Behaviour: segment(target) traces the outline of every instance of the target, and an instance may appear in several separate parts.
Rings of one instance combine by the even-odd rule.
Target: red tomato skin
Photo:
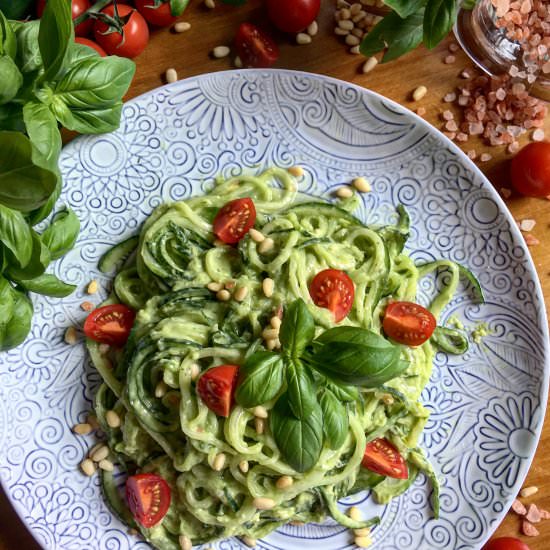
[[[420,305],[412,302],[395,301],[389,303],[385,312],[382,326],[387,336],[393,340],[406,345],[415,347],[420,345],[429,340],[435,329],[437,324],[436,320],[432,313]]]
[[[542,198],[550,195],[550,142],[544,141],[530,143],[520,150],[517,155],[513,158],[511,166],[511,178],[514,189],[523,195]]]
[[[171,491],[169,486],[163,478],[155,474],[145,473],[147,474],[139,474],[129,477],[126,482],[126,499],[131,512],[135,519],[145,527],[150,528],[159,523],[164,517],[169,508],[171,500]],[[157,509],[157,513],[150,513],[144,509],[145,500],[149,500],[150,505],[156,505]]]
[[[279,56],[279,49],[275,41],[266,33],[251,23],[242,23],[238,29],[235,41],[235,48],[245,67],[264,68],[271,67],[277,60]]]
[[[108,28],[107,24],[101,21],[97,20],[94,26],[94,33],[95,41],[110,55],[117,55],[122,57],[133,58],[138,56],[144,50],[148,43],[149,39],[149,30],[146,22],[142,15],[136,10],[130,6],[123,4],[118,4],[118,12],[121,18],[131,14],[129,21],[123,26],[124,36],[117,32],[108,33]],[[112,4],[101,11],[113,17],[114,14],[114,8]]]
[[[89,0],[72,0],[72,19],[74,20],[89,9],[91,5]],[[75,35],[81,37],[85,37],[91,34],[93,24],[93,20],[90,17],[75,27]],[[36,8],[37,17],[41,18],[45,8],[47,0],[38,0]]]
[[[168,2],[161,4],[159,7],[155,8],[155,0],[135,0],[135,7],[149,24],[159,27],[164,27],[172,25],[177,19],[177,17],[173,16],[172,17],[170,3]]]
[[[353,305],[355,291],[354,284],[350,277],[345,272],[335,269],[327,269],[318,273],[311,282],[309,288],[310,295],[314,303],[319,307],[326,308],[333,312],[335,322],[338,323],[344,319],[349,313]]]
[[[216,367],[212,367],[201,376],[197,384],[197,392],[206,405],[219,416],[228,417],[234,402],[234,395],[237,383],[239,367],[235,365],[221,365]]]
[[[396,448],[384,438],[378,438],[366,444],[364,456],[362,462],[362,466],[378,474],[398,479],[408,479],[408,469],[405,461]]]
[[[321,0],[267,0],[267,8],[269,17],[273,24],[282,31],[290,33],[297,33],[302,31],[308,27],[317,17],[319,13],[321,5]]]
[[[529,546],[520,540],[516,538],[510,537],[501,537],[489,540],[483,547],[482,550],[530,550]]]
[[[247,198],[236,199],[229,202],[222,207],[218,212],[213,222],[213,231],[218,238],[227,244],[236,244],[243,238],[254,225],[256,218],[256,211],[254,203],[251,198]]]
[[[84,324],[84,332],[88,338],[98,342],[120,347],[124,346],[128,339],[135,317],[135,312],[131,309],[123,304],[112,304],[95,309],[87,317]],[[106,326],[109,322],[111,330]]]
[[[81,37],[75,37],[75,42],[80,44],[85,45],[93,49],[102,57],[106,57],[107,55],[105,51],[97,44],[91,40],[87,38]]]

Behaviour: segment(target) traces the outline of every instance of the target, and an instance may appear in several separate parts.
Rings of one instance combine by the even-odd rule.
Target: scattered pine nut
[[[206,8],[210,9],[214,9],[216,7],[215,2],[214,0],[204,0],[204,4]]]
[[[354,23],[347,18],[348,19],[341,19],[338,23],[338,27],[343,30],[350,31],[354,28]]]
[[[165,75],[166,81],[168,83],[172,83],[177,82],[178,78],[178,76],[177,71],[173,68],[168,68]]]
[[[525,232],[529,232],[533,230],[536,224],[536,221],[532,219],[525,219],[520,222],[519,227],[521,231]]]
[[[250,236],[253,241],[259,243],[263,242],[266,238],[264,234],[254,228],[252,228],[248,231]]]
[[[371,546],[372,544],[372,539],[368,536],[358,536],[360,537],[355,537],[354,542],[357,547],[362,548],[367,548]]]
[[[264,294],[267,298],[271,298],[273,294],[274,290],[274,280],[270,278],[265,278],[262,282],[262,289]]]
[[[253,414],[257,417],[262,419],[266,419],[268,417],[268,413],[266,408],[262,406],[255,406],[253,410]]]
[[[233,63],[236,68],[241,68],[243,67],[243,63],[240,57],[238,56],[237,55],[234,59]]]
[[[279,329],[268,327],[263,330],[262,335],[265,340],[277,339],[279,335]]]
[[[244,460],[239,463],[239,469],[240,469],[242,473],[247,473],[249,470],[249,465],[248,461]]]
[[[68,327],[65,333],[64,338],[65,342],[70,345],[75,345],[77,342],[78,338],[76,329],[73,327]]]
[[[274,241],[270,237],[266,237],[259,245],[258,248],[258,252],[261,254],[265,254],[271,251],[274,247]]]
[[[88,423],[80,423],[73,426],[72,431],[78,435],[87,435],[92,432],[92,426]]]
[[[101,462],[101,461],[106,459],[109,455],[110,450],[109,449],[106,445],[102,445],[92,453],[90,453],[89,458],[94,462]]]
[[[248,287],[244,286],[238,287],[234,294],[234,298],[237,302],[241,302],[245,300],[248,294]]]
[[[362,177],[359,177],[354,179],[352,183],[356,190],[362,193],[366,193],[371,191],[371,187],[370,183],[366,179]]]
[[[264,419],[256,417],[254,422],[255,424],[255,430],[258,435],[260,435],[264,433],[265,427],[265,423]]]
[[[216,293],[216,298],[220,301],[225,302],[230,300],[231,296],[230,292],[226,289],[222,289]]]
[[[167,392],[168,388],[168,387],[165,382],[161,380],[157,385],[156,385],[154,394],[156,398],[161,398],[165,396]]]
[[[81,309],[87,312],[88,312],[94,309],[94,305],[93,303],[88,301],[85,301],[81,303]]]
[[[266,340],[266,346],[269,351],[272,351],[278,347],[278,339],[274,339],[276,338],[272,339]]]
[[[127,533],[131,536],[138,536],[140,532],[133,528],[131,528],[127,530]]]
[[[376,57],[372,56],[372,57],[368,58],[363,65],[362,70],[363,73],[365,74],[371,71],[376,67],[378,63],[378,59]]]
[[[108,472],[112,472],[114,469],[114,465],[110,460],[104,459],[105,460],[101,460],[98,464],[99,468],[103,470]]]
[[[336,196],[343,199],[352,197],[353,196],[353,192],[351,188],[347,186],[343,186],[345,187],[340,187],[336,192]]]
[[[418,87],[413,91],[412,96],[413,101],[419,101],[427,95],[428,89],[424,86],[422,85]]]
[[[303,33],[298,33],[296,36],[296,43],[300,45],[304,45],[309,44],[312,42],[312,38],[309,34]]]
[[[348,34],[345,39],[345,42],[347,45],[352,47],[360,44],[360,38],[359,38],[353,34]]]
[[[289,167],[287,171],[293,176],[297,178],[301,178],[304,174],[304,169],[300,166],[291,166],[293,167]]]
[[[192,550],[192,542],[190,538],[188,536],[184,535],[180,535],[178,539],[178,540],[181,550]]]
[[[114,429],[119,428],[121,424],[121,420],[119,415],[114,411],[110,410],[106,412],[105,418],[107,423],[109,427]]]
[[[212,50],[212,54],[214,58],[220,59],[226,57],[230,54],[231,49],[227,46],[222,45],[216,47]]]
[[[347,8],[349,7],[344,7],[340,12],[340,20],[347,20],[351,18],[351,13],[350,9]]]
[[[276,504],[276,503],[273,499],[264,497],[257,497],[253,500],[252,505],[253,503],[254,507],[260,510],[269,510],[274,508]]]
[[[350,53],[351,54],[356,55],[360,54],[360,46],[358,45],[351,47],[349,51]]]
[[[98,283],[95,279],[91,281],[90,282],[87,288],[87,293],[90,294],[95,294],[98,290]]]
[[[488,153],[483,153],[480,157],[481,162],[487,162],[491,160],[492,159],[492,155]]]
[[[366,528],[356,529],[354,531],[354,535],[357,537],[365,537],[370,536],[370,530],[367,526]]]
[[[191,24],[188,22],[179,22],[174,25],[174,31],[178,33],[182,33],[187,31],[191,29]]]
[[[336,35],[343,36],[347,36],[350,32],[350,30],[346,30],[339,27],[335,27],[334,32]]]
[[[537,142],[542,141],[543,141],[545,137],[545,133],[543,129],[539,128],[532,133],[531,138],[532,140]]]
[[[88,451],[88,458],[89,458],[99,449],[104,446],[104,442],[100,442],[96,444]]]
[[[319,29],[317,21],[313,21],[307,28],[306,30],[307,32],[310,36],[314,36],[317,35]]]
[[[219,453],[215,458],[213,462],[212,469],[216,471],[220,471],[224,468],[226,461],[226,457],[225,453]]]
[[[282,322],[282,320],[277,316],[273,316],[270,320],[270,325],[275,329],[279,330],[281,326]]]
[[[214,292],[218,292],[223,289],[223,285],[220,283],[214,282],[210,282],[212,283],[208,283],[207,287],[210,291]]]
[[[360,521],[364,518],[359,508],[355,506],[353,506],[349,508],[348,513],[349,517],[353,520],[356,521]]]
[[[197,363],[193,363],[191,366],[190,371],[191,380],[193,380],[193,381],[197,379],[200,373],[200,368],[198,364]]]
[[[88,459],[84,459],[80,464],[80,467],[82,471],[85,475],[90,477],[94,475],[96,468],[92,460]]]
[[[527,498],[532,496],[537,493],[539,489],[538,488],[537,486],[530,486],[523,488],[520,492],[520,496],[523,498]]]
[[[276,487],[279,489],[286,489],[292,486],[294,482],[293,478],[290,476],[286,475],[279,477],[276,483]]]
[[[257,542],[256,539],[253,538],[248,536],[245,536],[241,538],[242,542],[249,547],[253,548],[257,546]]]

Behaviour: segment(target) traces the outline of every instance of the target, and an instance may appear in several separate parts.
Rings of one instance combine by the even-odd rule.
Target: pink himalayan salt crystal
[[[540,513],[537,506],[533,503],[530,503],[528,509],[526,519],[527,520],[532,523],[536,523],[540,522],[541,518]],[[520,223],[520,227],[521,229],[521,225]]]
[[[509,154],[514,154],[518,152],[520,148],[519,142],[515,141],[511,143],[508,146],[507,150]]]
[[[522,525],[522,532],[525,536],[534,537],[539,535],[539,531],[529,522],[525,520],[523,520]]]
[[[450,103],[455,101],[457,96],[455,92],[448,92],[444,97],[444,102]]]
[[[459,132],[456,137],[456,140],[460,142],[465,142],[468,140],[468,136],[467,134],[463,132]]]
[[[528,247],[529,246],[535,246],[540,244],[540,241],[535,237],[531,234],[529,233],[525,235],[524,234],[524,239]]]
[[[511,505],[511,509],[517,514],[522,516],[527,514],[527,510],[523,503],[517,499],[515,499]],[[502,187],[501,192],[506,189],[506,190],[510,192],[510,190]]]
[[[481,161],[483,162],[487,162],[491,160],[492,159],[492,155],[488,153],[483,153],[480,158]]]
[[[542,520],[545,520],[550,519],[550,512],[546,510],[542,509],[539,509],[540,515]]]
[[[472,160],[475,160],[477,156],[477,152],[474,150],[470,150],[467,152],[467,156]]]
[[[455,140],[456,136],[456,132],[450,132],[444,131],[443,133],[447,138],[451,140]]]
[[[454,43],[449,44],[448,48],[449,52],[454,53],[456,53],[459,49],[459,48],[458,44]]]
[[[456,61],[456,57],[453,55],[447,55],[444,59],[444,63],[447,64],[452,64]]]
[[[500,194],[506,199],[510,198],[512,194],[512,191],[508,188],[504,188],[504,187],[500,189]],[[526,513],[526,510],[522,503],[516,499],[515,503],[516,502],[519,502],[525,511],[525,512],[522,513]],[[514,505],[512,505],[512,509],[517,513],[520,514],[520,512],[519,512],[514,509]]]
[[[454,120],[448,120],[445,125],[445,129],[448,131],[452,132],[456,132],[458,130],[458,126]]]
[[[416,110],[416,114],[419,116],[424,116],[426,113],[426,109],[424,107],[420,107]]]
[[[454,118],[454,114],[449,110],[445,110],[442,114],[442,118],[447,121],[453,120]]]

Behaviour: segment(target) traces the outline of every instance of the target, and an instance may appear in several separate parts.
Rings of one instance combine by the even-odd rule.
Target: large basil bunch
[[[41,20],[25,22],[11,21],[0,11],[0,156],[0,351],[16,347],[29,333],[33,310],[27,295],[29,291],[56,297],[66,296],[75,289],[45,272],[50,262],[64,254],[74,246],[79,230],[79,220],[70,209],[63,210],[53,219],[43,233],[39,234],[33,227],[50,215],[61,190],[62,183],[58,163],[61,146],[60,124],[79,133],[102,133],[115,130],[119,124],[123,98],[133,78],[135,67],[132,61],[117,57],[102,58],[92,49],[75,43],[70,0],[49,0]]]

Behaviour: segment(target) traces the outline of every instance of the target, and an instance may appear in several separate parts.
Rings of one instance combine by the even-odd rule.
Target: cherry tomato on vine
[[[256,219],[256,212],[253,200],[247,197],[246,198],[236,199],[229,202],[222,207],[218,212],[213,223],[213,230],[215,234],[219,239],[228,244],[236,244],[245,236],[254,224]]]
[[[206,405],[210,409],[218,415],[224,417],[228,417],[232,408],[237,381],[239,367],[235,365],[221,365],[208,369],[199,379],[197,385],[197,392]]]
[[[510,537],[498,537],[500,538],[491,539],[483,546],[482,550],[530,550],[527,544],[516,538]]]
[[[512,161],[511,172],[512,183],[515,189],[521,194],[532,197],[546,197],[550,195],[550,142],[532,142],[527,145],[516,155]]]
[[[91,7],[90,0],[72,0],[72,19],[75,19],[87,11]],[[93,25],[93,20],[89,18],[75,27],[75,35],[77,36],[86,37],[91,33]],[[36,8],[37,17],[41,18],[46,5],[47,0],[38,0]]]
[[[267,8],[269,17],[276,27],[285,32],[294,33],[300,32],[307,28],[317,17],[319,13],[321,4],[321,0],[267,0]]]
[[[275,41],[266,33],[251,23],[242,23],[238,29],[235,41],[235,47],[237,52],[245,67],[263,68],[267,68],[273,65],[277,60],[279,56],[279,49]]]
[[[126,497],[128,505],[132,514],[137,521],[146,528],[150,528],[161,522],[169,508],[171,500],[171,491],[169,486],[161,476],[150,473],[145,473],[129,476],[126,482]]]
[[[399,479],[408,479],[408,469],[405,461],[397,449],[389,442],[383,438],[378,438],[367,443],[362,461],[362,466],[378,474]]]
[[[84,324],[84,332],[87,337],[98,342],[120,347],[126,343],[133,325],[135,317],[135,312],[124,304],[112,304],[95,309],[87,317]]]
[[[87,38],[83,37],[75,37],[75,42],[80,44],[85,45],[93,49],[102,57],[106,57],[106,53],[98,44]]]
[[[171,6],[169,1],[165,2],[159,5],[156,0],[135,0],[135,4],[136,8],[146,20],[150,24],[155,26],[162,27],[170,26],[175,22],[177,18],[171,14]]]
[[[349,313],[353,305],[355,290],[353,282],[349,276],[344,272],[336,269],[327,269],[318,273],[311,282],[309,289],[310,295],[313,301],[318,307],[327,308],[333,313],[335,322],[337,323],[343,320]]]
[[[117,4],[119,17],[123,19],[129,16],[128,21],[122,25],[123,35],[116,29],[111,27],[105,22],[101,20],[96,21],[94,27],[94,33],[95,41],[110,55],[116,55],[129,58],[133,58],[137,56],[144,50],[148,43],[149,39],[149,31],[147,23],[141,14],[130,6],[123,4]],[[113,4],[100,11],[112,18],[115,14]]]
[[[436,327],[436,320],[432,313],[422,306],[413,302],[395,301],[389,303],[384,314],[383,323],[383,329],[387,336],[400,343],[410,346],[417,346],[422,344],[430,338]]]

